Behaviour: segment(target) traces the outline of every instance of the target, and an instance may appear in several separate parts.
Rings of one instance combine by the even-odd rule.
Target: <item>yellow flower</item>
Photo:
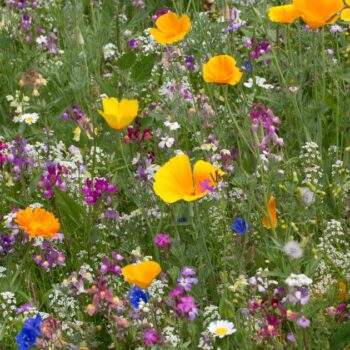
[[[159,44],[169,44],[177,42],[183,39],[191,29],[191,23],[190,19],[187,15],[183,15],[180,19],[176,14],[172,12],[168,12],[157,19],[155,23],[156,28],[150,28],[149,31],[150,33]]]
[[[341,13],[340,18],[344,21],[350,21],[350,0],[345,0],[345,2],[348,7],[344,9],[343,10]]]
[[[315,28],[323,27],[324,25],[334,23],[338,18],[338,13],[344,8],[343,0],[293,0],[293,5],[299,13],[301,17],[310,27]]]
[[[272,196],[270,196],[267,204],[263,218],[263,225],[264,227],[269,229],[271,228],[275,228],[278,226],[277,221],[276,205],[275,198]]]
[[[219,55],[211,58],[207,63],[203,65],[203,78],[205,82],[210,83],[228,84],[233,85],[237,84],[241,79],[243,74],[236,65],[236,60],[232,57],[228,55]]]
[[[30,239],[37,237],[53,238],[57,233],[60,229],[60,224],[58,220],[52,213],[45,210],[41,208],[35,208],[33,211],[30,207],[20,211],[17,214],[16,222],[22,230],[26,232],[29,235]]]
[[[153,261],[146,261],[136,264],[137,265],[131,264],[126,266],[122,269],[122,273],[126,281],[135,285],[145,290],[161,272],[161,267],[157,262]]]
[[[272,7],[270,8],[268,13],[269,19],[273,22],[275,22],[289,24],[293,22],[298,18],[299,18],[299,13],[293,5],[294,4],[289,4],[285,5]]]
[[[173,203],[180,200],[193,201],[205,196],[209,191],[209,189],[214,188],[217,184],[217,179],[218,175],[223,175],[224,173],[209,163],[202,160],[197,161],[192,171],[190,161],[188,156],[183,154],[175,156],[162,166],[156,173],[154,177],[155,181],[153,187],[155,193],[164,201],[168,203]]]
[[[79,142],[80,141],[81,131],[80,127],[76,127],[73,132],[74,135],[73,140],[77,142]]]
[[[110,127],[116,130],[120,130],[125,128],[129,126],[133,121],[136,117],[138,112],[138,101],[136,100],[122,99],[119,103],[118,98],[113,97],[109,98],[103,98],[102,101],[103,111],[99,110],[99,114],[104,118]]]

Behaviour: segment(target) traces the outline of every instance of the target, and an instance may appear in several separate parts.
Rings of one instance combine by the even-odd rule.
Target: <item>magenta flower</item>
[[[160,247],[165,253],[168,253],[170,249],[172,244],[172,240],[170,239],[170,235],[169,233],[161,234],[163,233],[158,233],[155,238],[154,241],[154,243]]]
[[[153,344],[158,344],[159,342],[158,336],[156,330],[152,329],[146,329],[144,332],[144,342],[146,346],[150,346]]]

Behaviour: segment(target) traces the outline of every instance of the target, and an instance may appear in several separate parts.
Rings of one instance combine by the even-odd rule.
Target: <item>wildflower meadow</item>
[[[0,0],[0,349],[83,350],[211,349],[226,350],[273,349],[350,350],[350,0]]]

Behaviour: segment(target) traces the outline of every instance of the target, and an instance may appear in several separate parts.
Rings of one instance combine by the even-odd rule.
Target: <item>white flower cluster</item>
[[[340,272],[348,272],[350,268],[350,246],[341,224],[339,221],[333,219],[327,222],[322,238],[321,236],[317,246],[320,257],[320,261],[316,272],[317,276],[321,283],[317,289],[322,292],[325,292],[336,280],[333,276],[337,275]],[[327,281],[330,283],[327,286],[324,281],[328,275]]]
[[[3,278],[7,277],[6,276],[6,269],[7,271],[6,267],[2,266],[0,266],[0,279]]]
[[[169,344],[174,348],[180,345],[181,340],[174,327],[168,326],[162,330],[162,331],[165,342]]]
[[[113,58],[115,58],[117,51],[117,47],[113,43],[109,43],[103,46],[103,55],[105,60],[109,60]]]
[[[79,306],[75,298],[69,296],[61,290],[59,286],[54,286],[53,291],[49,295],[49,301],[50,307],[55,314],[61,319],[66,320],[74,320],[76,316]]]
[[[168,286],[167,283],[161,280],[157,279],[155,279],[150,286],[149,285],[148,291],[151,297],[159,302],[161,302],[165,294],[165,290],[166,290]]]
[[[308,277],[304,274],[297,274],[291,273],[289,277],[285,280],[285,283],[290,287],[297,287],[308,286],[312,284],[312,279]]]
[[[17,302],[15,295],[11,292],[3,292],[1,293],[0,294],[0,327],[2,322],[7,321],[13,321],[15,316],[15,310]]]
[[[319,150],[319,146],[314,142],[307,142],[302,148],[299,157],[305,176],[302,182],[304,184],[310,183],[318,187],[318,188],[322,186],[321,182],[324,176],[323,172],[320,166],[321,160],[321,156]]]
[[[214,305],[210,305],[206,306],[203,312],[203,317],[204,321],[203,322],[204,326],[206,326],[211,322],[215,320],[220,319],[219,309],[218,306]]]

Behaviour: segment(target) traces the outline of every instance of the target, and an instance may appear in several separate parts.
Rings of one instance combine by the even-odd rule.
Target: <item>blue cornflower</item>
[[[18,345],[18,350],[27,350],[35,346],[36,344],[36,339],[42,335],[41,329],[41,325],[42,319],[40,314],[38,313],[35,318],[29,318],[26,320],[24,325],[20,333],[15,338]]]
[[[248,224],[247,226],[247,224],[243,218],[239,217],[235,217],[233,225],[231,227],[232,230],[241,235],[242,235],[251,230],[251,226]]]
[[[252,74],[253,72],[253,66],[251,62],[249,61],[244,61],[242,65],[242,70],[247,74]]]
[[[147,303],[149,299],[149,293],[144,291],[140,288],[136,286],[134,286],[129,290],[128,295],[130,299],[130,302],[136,310],[138,310],[140,301],[142,301],[145,303]]]
[[[179,217],[178,219],[177,217],[177,222],[182,223],[187,221],[186,217]]]

